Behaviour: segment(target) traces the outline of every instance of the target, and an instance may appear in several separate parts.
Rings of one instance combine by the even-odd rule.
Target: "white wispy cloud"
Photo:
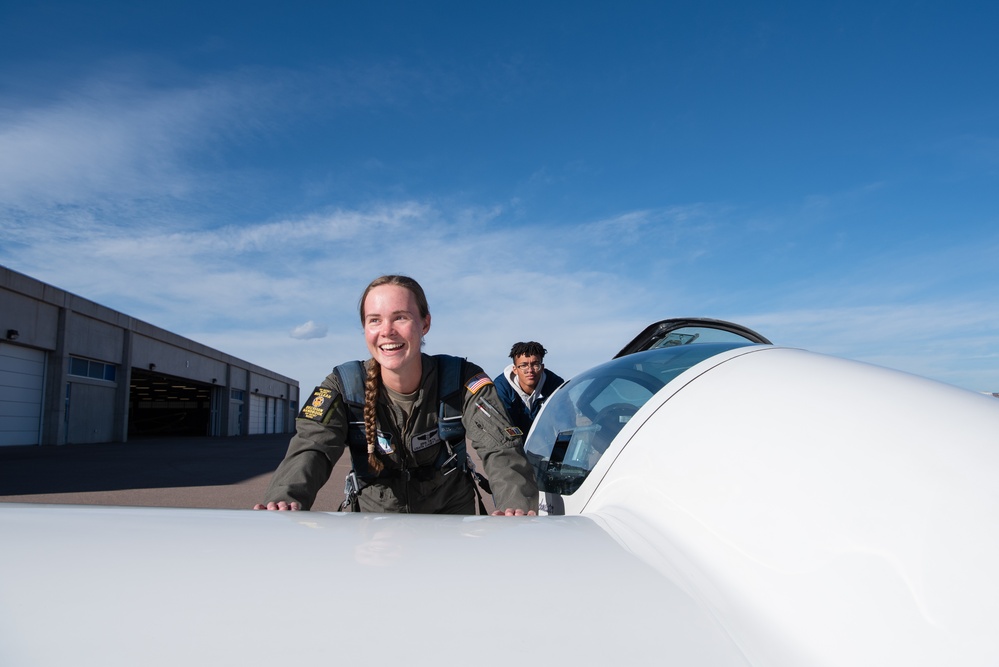
[[[211,137],[213,131],[221,131],[250,92],[210,81],[197,87],[152,90],[116,82],[89,82],[53,101],[17,104],[0,118],[0,196],[7,206],[28,209],[84,204],[110,198],[179,197],[202,185],[187,163],[181,168],[186,151]]]
[[[321,338],[325,338],[328,332],[328,326],[323,324],[319,324],[311,320],[293,329],[290,333],[290,337],[300,340],[307,340]]]
[[[994,347],[999,318],[979,294],[946,301],[926,298],[901,306],[892,273],[915,258],[880,267],[882,274],[858,270],[856,279],[828,285],[801,284],[782,295],[780,310],[753,310],[752,286],[736,285],[724,300],[702,298],[723,287],[711,276],[723,268],[716,262],[685,264],[682,271],[658,267],[643,258],[640,266],[625,267],[631,239],[605,254],[586,231],[575,237],[572,226],[530,229],[530,243],[524,244],[525,228],[488,224],[494,212],[474,222],[466,210],[440,210],[426,203],[400,202],[227,228],[164,232],[103,226],[89,240],[63,240],[55,233],[45,245],[29,243],[16,257],[0,255],[13,268],[299,379],[321,377],[346,349],[365,354],[356,311],[358,295],[370,279],[384,272],[413,274],[427,289],[434,318],[427,351],[459,353],[498,373],[511,343],[517,340],[539,339],[549,348],[551,368],[569,375],[608,358],[651,321],[671,316],[701,315],[733,319],[758,329],[773,341],[901,368],[957,382],[969,376],[986,383],[988,374],[969,371],[963,359],[987,355]],[[675,233],[662,223],[648,226],[636,241],[670,246]],[[313,239],[317,249],[303,254],[303,239]],[[895,290],[882,300],[872,284]],[[953,349],[931,349],[945,340],[956,341]],[[649,215],[664,220],[668,213]]]
[[[252,193],[253,181],[220,157],[229,142],[254,141],[274,116],[306,101],[319,103],[313,114],[345,105],[398,105],[427,83],[414,74],[389,68],[364,70],[373,76],[322,73],[333,86],[316,86],[316,78],[243,75],[155,87],[124,78],[84,82],[45,102],[9,100],[0,116],[0,262],[16,270],[290,376],[308,385],[318,383],[335,363],[366,354],[356,310],[359,293],[372,278],[387,272],[416,276],[430,296],[433,323],[426,350],[465,355],[497,374],[513,341],[534,339],[549,347],[549,366],[566,377],[607,359],[650,322],[667,317],[702,315],[743,322],[778,342],[907,369],[983,390],[999,390],[999,317],[990,291],[999,236],[978,243],[857,249],[830,221],[865,193],[815,195],[775,216],[714,202],[625,210],[606,217],[535,222],[524,202],[453,202],[430,196],[371,199],[364,204],[314,207],[291,211],[266,206],[229,216],[226,205]],[[822,267],[797,258],[807,243],[825,244]],[[439,75],[427,94],[449,96],[447,75]],[[801,230],[829,226],[818,241]]]

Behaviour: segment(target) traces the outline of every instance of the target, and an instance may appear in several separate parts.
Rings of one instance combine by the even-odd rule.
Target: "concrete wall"
[[[208,353],[215,351],[207,348],[200,352],[181,345],[152,338],[148,335],[136,334],[133,339],[132,361],[134,367],[153,369],[158,372],[212,384],[225,383],[228,362],[224,359],[214,358]]]
[[[41,400],[41,426],[36,442],[44,444],[127,441],[130,385],[133,369],[153,372],[212,386],[217,414],[212,419],[214,435],[254,434],[249,418],[249,395],[253,394],[284,406],[281,420],[269,422],[274,426],[281,423],[281,433],[293,428],[293,420],[283,413],[298,403],[299,387],[295,380],[188,339],[11,270],[0,265],[0,338],[6,344],[45,352],[44,395]],[[69,374],[71,356],[116,366],[114,382]],[[243,411],[230,398],[230,388],[245,391]],[[0,361],[0,374],[6,371]]]
[[[117,388],[109,383],[102,385],[97,382],[74,378],[70,385],[71,398],[68,402],[69,410],[65,444],[78,444],[114,441],[115,430],[115,397]]]

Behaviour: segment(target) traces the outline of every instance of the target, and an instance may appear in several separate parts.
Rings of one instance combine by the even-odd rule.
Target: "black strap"
[[[475,483],[473,478],[473,487],[475,494],[477,503],[478,511],[478,515],[482,516],[486,515],[486,511],[482,497],[478,487]]]
[[[471,468],[467,461],[467,446],[464,439],[465,431],[462,423],[464,390],[463,379],[464,359],[448,355],[437,355],[438,363],[438,391],[440,403],[438,419],[438,432],[453,456],[456,450],[460,450],[459,455],[463,460],[461,467],[470,477],[475,495],[479,515],[487,515],[480,488],[491,495],[489,483],[485,477]]]
[[[336,367],[334,371],[339,379],[342,387],[342,395],[345,401],[349,404],[364,406],[364,396],[366,375],[363,363],[355,359],[355,361],[347,362]]]
[[[342,391],[342,395],[348,418],[347,446],[350,452],[352,471],[356,473],[359,488],[363,488],[371,477],[367,462],[367,444],[364,423],[364,401],[366,374],[363,362],[355,360],[336,366],[333,372],[339,380]]]
[[[441,462],[457,458],[456,463],[459,469],[469,474],[472,479],[480,514],[486,514],[479,487],[487,493],[491,493],[488,480],[478,472],[473,472],[465,462],[468,458],[464,427],[462,422],[464,390],[463,380],[464,358],[442,354],[434,356],[438,363],[438,396],[440,402],[438,416],[438,432],[445,445],[446,454],[440,457]],[[343,398],[351,424],[363,424],[363,413],[365,398],[366,371],[363,362],[355,360],[337,366],[333,369],[340,382]],[[365,431],[362,425],[359,433],[352,433],[348,425],[348,440],[351,447],[352,474],[356,473],[357,485],[353,500],[345,499],[344,505],[351,504],[356,508],[356,494],[367,485],[367,457],[361,455],[360,441]],[[385,470],[382,475],[391,476],[391,471]],[[363,449],[366,455],[366,444]]]
[[[438,394],[440,402],[445,405],[444,412],[445,416],[449,418],[462,417],[462,401],[463,395],[461,391],[463,387],[462,380],[463,358],[447,355],[437,355],[438,365]]]

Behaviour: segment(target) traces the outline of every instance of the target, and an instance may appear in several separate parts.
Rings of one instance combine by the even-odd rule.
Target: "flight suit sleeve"
[[[296,432],[291,439],[286,455],[272,476],[263,502],[298,501],[304,509],[310,509],[319,491],[328,480],[334,466],[342,455],[347,443],[348,417],[340,390],[331,374],[313,392],[296,419]]]
[[[538,489],[533,469],[529,464],[523,449],[524,434],[510,423],[508,416],[491,379],[476,364],[466,363],[463,417],[467,442],[472,445],[483,463],[485,475],[489,480],[496,509],[507,509],[538,510]]]
[[[497,394],[499,400],[506,412],[512,423],[513,407],[513,400],[517,398],[516,394],[509,382],[505,379],[504,374],[499,374],[493,381]],[[526,433],[523,435],[526,437]]]

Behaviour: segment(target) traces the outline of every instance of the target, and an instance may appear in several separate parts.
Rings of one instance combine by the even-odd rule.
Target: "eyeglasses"
[[[540,370],[544,364],[540,362],[535,362],[533,363],[523,363],[515,366],[516,369],[523,371],[530,369],[536,370]]]

